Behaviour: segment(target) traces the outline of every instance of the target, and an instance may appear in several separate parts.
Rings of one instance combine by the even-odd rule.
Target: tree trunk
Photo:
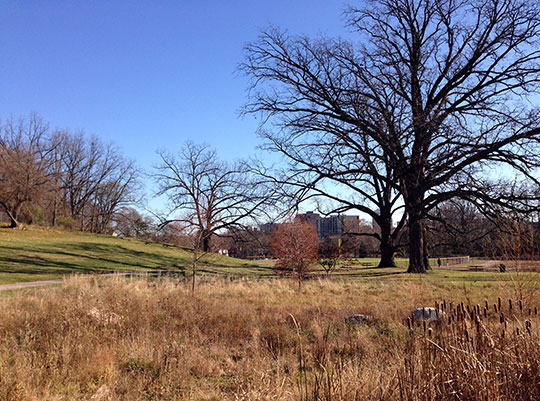
[[[10,224],[9,228],[18,228],[18,229],[22,227],[20,223],[17,219],[13,214],[8,212],[7,214],[10,220]]]
[[[413,210],[408,210],[408,217],[409,239],[409,264],[408,273],[426,273],[429,267],[428,257],[426,253],[424,220],[420,216],[420,212]]]
[[[424,232],[424,264],[426,268],[426,270],[432,270],[432,269],[429,263],[429,259],[428,242],[426,237],[426,233],[425,226],[423,226]]]
[[[392,267],[396,267],[395,261],[394,258],[395,247],[390,243],[381,241],[380,249],[381,253],[381,258],[379,263],[378,268]]]
[[[208,232],[207,231],[203,231],[202,236],[202,249],[204,253],[209,252],[210,248],[210,236]]]
[[[52,213],[51,224],[53,227],[56,226],[57,214],[58,205],[57,204],[57,197],[55,193],[53,204],[53,209]]]
[[[392,231],[392,224],[391,215],[387,218],[382,220],[383,224],[380,228],[381,232],[380,236],[381,236],[380,246],[381,258],[379,263],[378,268],[391,267],[396,267],[394,256],[395,249],[391,233]]]
[[[18,229],[22,228],[22,226],[18,220],[17,218],[19,209],[20,209],[20,205],[12,209],[5,204],[2,204],[3,207],[10,221],[10,225],[9,228],[18,228]]]

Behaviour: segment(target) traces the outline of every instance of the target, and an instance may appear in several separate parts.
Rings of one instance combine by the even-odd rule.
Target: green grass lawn
[[[175,246],[130,238],[123,238],[65,230],[29,227],[25,230],[16,230],[0,227],[0,284],[60,278],[70,274],[78,274],[157,270],[190,274],[191,251]],[[408,259],[401,258],[396,260],[398,267],[380,269],[376,268],[379,259],[371,258],[344,261],[332,274],[333,278],[342,279],[381,280],[392,282],[398,280],[422,280],[436,284],[441,282],[461,284],[483,285],[496,281],[511,279],[511,274],[503,275],[496,272],[470,271],[466,265],[456,268],[435,268],[427,274],[417,275],[406,273]],[[237,259],[215,254],[206,254],[199,263],[198,268],[200,275],[222,275],[261,277],[275,277],[272,261]],[[316,272],[316,276],[324,276],[322,269]],[[435,258],[431,263],[436,266]]]
[[[69,274],[79,274],[153,270],[178,271],[191,265],[191,253],[187,250],[166,244],[129,238],[123,238],[94,234],[36,227],[30,227],[25,230],[16,230],[0,227],[0,283],[9,283],[59,278]],[[200,261],[199,268],[203,273],[260,274],[272,274],[272,263],[267,261],[254,261],[242,260],[214,254],[208,254]]]

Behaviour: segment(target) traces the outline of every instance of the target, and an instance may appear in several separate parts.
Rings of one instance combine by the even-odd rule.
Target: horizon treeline
[[[73,132],[66,129],[52,129],[37,113],[24,117],[0,121],[0,211],[3,221],[7,220],[11,228],[19,228],[26,224],[52,226],[103,234],[112,234],[170,243],[185,247],[191,244],[189,236],[180,224],[160,225],[159,221],[139,211],[136,206],[145,195],[141,185],[142,172],[135,162],[127,157],[112,143],[106,143],[95,135],[89,135],[82,131]],[[448,255],[502,255],[514,248],[511,238],[518,238],[522,249],[527,242],[527,254],[536,254],[538,239],[538,223],[518,221],[519,217],[511,219],[507,216],[499,222],[487,218],[465,201],[452,200],[442,205],[427,226],[430,236],[428,245],[430,254],[439,256]],[[272,255],[270,247],[272,232],[263,229],[264,225],[254,228],[230,228],[220,235],[212,235],[212,251],[228,250],[231,256],[244,257],[267,257]],[[377,226],[362,219],[358,231],[320,239],[321,248],[353,257],[377,256],[379,250],[373,234],[377,232]],[[397,244],[397,256],[407,256],[406,227]]]
[[[24,224],[39,224],[57,226],[97,233],[110,233],[111,223],[116,212],[124,206],[135,202],[140,196],[140,171],[133,160],[128,159],[113,143],[106,143],[96,136],[87,134],[82,131],[72,132],[66,129],[54,130],[36,113],[17,119],[11,118],[0,122],[0,209],[7,217],[10,227],[17,228]]]

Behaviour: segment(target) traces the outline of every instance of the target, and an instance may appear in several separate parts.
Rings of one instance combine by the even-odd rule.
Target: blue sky
[[[343,32],[341,15],[345,2],[320,0],[278,1],[194,1],[15,1],[3,0],[0,5],[0,118],[15,117],[37,112],[55,128],[81,129],[119,145],[127,156],[138,161],[143,168],[149,170],[158,161],[154,151],[159,148],[176,150],[188,139],[207,142],[216,147],[223,158],[229,159],[252,155],[259,141],[255,134],[257,123],[252,117],[239,118],[238,111],[246,100],[247,79],[236,72],[236,67],[244,58],[243,47],[246,42],[255,40],[261,28],[273,23],[296,34],[327,33],[333,35]]]

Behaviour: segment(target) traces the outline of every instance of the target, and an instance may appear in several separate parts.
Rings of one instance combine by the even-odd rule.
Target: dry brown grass
[[[320,280],[306,282],[300,295],[293,283],[282,279],[262,282],[244,280],[232,282],[221,280],[202,282],[194,296],[182,282],[170,280],[148,281],[140,279],[92,280],[77,278],[58,288],[17,293],[0,298],[0,400],[371,400],[526,400],[540,398],[540,343],[534,306],[540,299],[532,296],[520,311],[518,300],[514,300],[513,310],[509,312],[507,298],[503,301],[506,327],[492,307],[502,290],[498,284],[471,289],[418,281],[344,282]],[[434,305],[436,299],[446,299],[448,317],[454,315],[454,322],[424,331],[422,326],[410,331],[403,320],[414,307]],[[486,296],[491,309],[476,324],[474,315],[464,313],[462,317],[450,304],[483,305]],[[353,312],[375,315],[374,324],[349,326],[342,320]],[[533,322],[530,335],[525,324],[525,320]]]

